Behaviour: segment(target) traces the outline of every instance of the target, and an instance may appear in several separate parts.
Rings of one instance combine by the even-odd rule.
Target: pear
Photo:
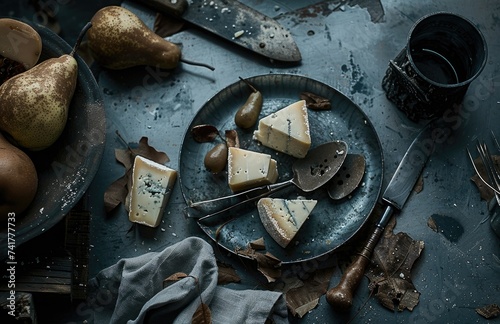
[[[38,174],[32,161],[26,153],[13,145],[3,137],[0,132],[0,221],[3,223],[7,218],[10,213],[18,214],[26,210],[36,195],[38,184]]]
[[[46,149],[56,141],[64,130],[67,120],[69,107],[76,87],[78,72],[78,65],[74,55],[82,36],[81,35],[72,52],[59,57],[47,59],[28,70],[9,79],[0,86],[0,130],[6,132],[15,143],[24,148],[35,151]]]
[[[38,62],[42,49],[42,43],[41,38],[37,31],[27,24],[21,21],[9,18],[0,18],[0,83],[15,75],[23,72],[31,68]]]
[[[130,11],[122,7],[116,6],[107,6],[96,12],[91,21],[93,28],[88,32],[87,39],[87,44],[91,52],[92,56],[100,65],[109,69],[123,69],[135,66],[147,65],[154,66],[164,69],[172,69],[179,65],[181,58],[181,51],[179,47],[156,34],[144,24],[142,20]]]

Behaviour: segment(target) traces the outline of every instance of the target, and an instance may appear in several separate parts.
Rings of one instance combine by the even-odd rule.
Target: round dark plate
[[[318,257],[339,247],[355,234],[364,223],[375,206],[381,190],[383,171],[383,161],[381,145],[377,134],[373,126],[361,109],[340,92],[325,84],[303,76],[284,74],[268,74],[246,79],[262,92],[264,100],[263,108],[260,117],[265,116],[298,100],[301,92],[310,92],[330,100],[333,109],[324,111],[308,110],[313,148],[328,141],[342,140],[348,143],[350,153],[359,153],[364,155],[366,160],[366,171],[361,185],[349,197],[339,201],[335,201],[329,198],[326,189],[322,188],[306,195],[293,186],[288,190],[276,193],[274,197],[291,199],[301,197],[318,200],[316,207],[297,235],[287,248],[280,247],[267,233],[261,222],[254,203],[249,203],[241,210],[229,212],[223,217],[205,222],[199,222],[202,229],[221,246],[231,252],[246,248],[249,242],[264,237],[266,249],[284,263],[292,263]],[[188,128],[182,144],[179,161],[180,171],[180,186],[186,202],[196,202],[232,194],[227,184],[227,172],[214,175],[205,169],[203,162],[206,152],[212,148],[215,143],[200,143],[195,141],[190,132],[195,125],[209,124],[215,126],[223,135],[225,130],[238,129],[240,147],[255,151],[268,153],[278,161],[279,182],[290,179],[293,175],[291,167],[295,158],[277,152],[260,145],[252,139],[252,135],[257,126],[248,131],[239,130],[234,123],[234,116],[239,107],[245,102],[250,92],[249,87],[241,80],[222,90],[204,104],[195,116]],[[234,221],[221,225],[228,217],[237,217]],[[200,216],[198,211],[193,211],[190,216]]]
[[[5,247],[2,251],[2,260],[6,255],[8,242],[13,243],[16,247],[48,230],[60,221],[75,205],[84,194],[94,177],[98,169],[103,154],[106,130],[106,125],[102,93],[92,73],[84,61],[77,56],[79,71],[76,89],[68,113],[68,120],[64,131],[56,143],[47,149],[36,153],[27,152],[33,160],[37,168],[39,179],[38,191],[34,200],[28,209],[15,217],[15,231],[8,234],[6,224],[1,225],[0,240],[0,246]],[[40,34],[43,44],[40,61],[65,54],[70,53],[72,47],[49,29],[40,25],[25,21],[29,24]]]

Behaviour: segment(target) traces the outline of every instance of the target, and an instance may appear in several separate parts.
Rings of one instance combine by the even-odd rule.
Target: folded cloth
[[[191,323],[192,317],[202,300],[210,309],[213,323],[264,323],[268,317],[276,323],[288,323],[286,303],[281,293],[263,290],[236,290],[217,286],[218,269],[212,247],[202,239],[195,237],[190,237],[159,252],[152,252],[133,258],[123,259],[98,273],[89,283],[89,303],[93,310],[95,323]],[[188,277],[175,281],[164,288],[164,279],[176,273],[185,273]]]

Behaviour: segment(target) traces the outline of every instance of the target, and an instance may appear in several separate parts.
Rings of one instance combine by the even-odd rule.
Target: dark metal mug
[[[482,71],[487,61],[487,46],[484,37],[478,28],[469,20],[459,15],[443,12],[438,12],[423,17],[416,22],[409,32],[406,47],[391,61],[382,82],[387,98],[396,104],[411,120],[428,119],[442,115],[448,109],[452,109],[461,103],[470,84]]]

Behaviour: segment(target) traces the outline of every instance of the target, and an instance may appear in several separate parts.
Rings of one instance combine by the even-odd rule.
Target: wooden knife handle
[[[345,271],[338,285],[327,292],[326,297],[329,304],[335,309],[341,311],[348,311],[352,305],[354,292],[363,278],[366,268],[370,262],[371,255],[380,237],[384,230],[384,226],[377,226],[361,251]]]

